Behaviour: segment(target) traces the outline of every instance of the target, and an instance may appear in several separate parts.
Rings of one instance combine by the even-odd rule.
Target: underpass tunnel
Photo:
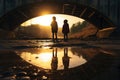
[[[102,29],[112,27],[116,28],[114,27],[116,27],[114,23],[107,17],[105,16],[97,10],[91,7],[85,5],[79,4],[75,3],[77,4],[71,3],[51,2],[43,2],[45,1],[38,3],[34,3],[25,5],[18,7],[17,8],[10,11],[1,17],[0,18],[0,29],[2,29],[8,31],[12,31],[16,29],[18,27],[24,22],[32,18],[44,15],[45,13],[50,14],[65,14],[75,16],[83,19],[91,23],[97,27],[98,29]]]

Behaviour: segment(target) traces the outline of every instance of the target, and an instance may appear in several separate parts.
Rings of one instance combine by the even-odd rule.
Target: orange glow
[[[39,54],[39,59],[44,62],[49,62],[51,60],[52,56],[50,53],[46,53],[42,54]]]
[[[32,22],[32,24],[38,24],[44,26],[50,26],[52,20],[52,16],[54,15],[44,15],[46,16],[41,16],[33,19]],[[63,21],[64,19],[62,17],[56,16],[58,22],[59,21]],[[60,25],[59,23],[57,24]],[[60,27],[62,26],[58,26]]]
[[[40,49],[34,52],[30,51],[32,52],[28,51],[30,52],[25,52],[23,51],[19,56],[26,61],[36,66],[41,67],[47,69],[51,69],[51,63],[53,58],[53,54],[53,50],[48,48],[49,49],[42,49],[44,48]],[[71,68],[77,66],[81,65],[82,64],[86,63],[86,60],[81,56],[77,56],[72,53],[72,51],[69,51],[72,49],[68,49],[68,56],[71,57],[70,60],[70,64],[69,65]],[[62,59],[64,56],[64,49],[62,48],[57,48],[56,52],[54,52],[55,53],[57,53],[58,62],[57,66],[58,64],[58,69],[63,69],[64,68]]]
[[[42,11],[41,14],[42,16],[50,14],[50,11]]]
[[[34,18],[32,24],[38,24],[44,26],[50,26],[51,18],[51,16],[39,16],[41,17]]]
[[[38,24],[44,26],[50,26],[51,20],[52,22],[52,17],[55,16],[56,16],[56,20],[58,24],[58,27],[62,27],[64,19],[67,19],[70,26],[71,27],[74,23],[79,22],[85,21],[82,19],[74,16],[59,14],[54,14],[46,15],[44,14],[48,14],[50,12],[45,12],[43,13],[44,15],[42,16],[38,16],[40,17],[33,18],[23,23],[22,26],[27,26],[33,24]]]

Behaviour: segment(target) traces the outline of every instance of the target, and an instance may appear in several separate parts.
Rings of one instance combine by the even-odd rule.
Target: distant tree
[[[71,28],[71,34],[74,33],[75,33],[76,29],[75,28],[75,24],[73,24]]]
[[[86,21],[81,22],[83,23],[79,22],[78,22],[72,25],[71,30],[71,34],[73,34],[80,31],[81,30],[85,27],[86,27],[88,22]]]
[[[81,25],[80,24],[80,29],[81,29],[85,27],[87,27],[88,22],[87,21],[83,21]]]

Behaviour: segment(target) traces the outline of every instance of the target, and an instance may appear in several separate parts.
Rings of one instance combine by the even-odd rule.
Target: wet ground
[[[49,39],[45,40],[0,40],[0,80],[120,80],[120,41],[118,40],[100,40],[92,41],[70,40],[67,42],[60,40],[56,42],[53,42]]]

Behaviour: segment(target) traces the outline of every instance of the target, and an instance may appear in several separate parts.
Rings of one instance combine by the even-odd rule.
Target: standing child
[[[52,37],[53,41],[55,41],[56,40],[57,42],[57,38],[58,26],[56,19],[55,15],[54,17],[53,15],[51,25]],[[54,38],[54,36],[55,36],[55,37]]]
[[[64,22],[62,29],[62,33],[64,34],[64,41],[67,41],[68,39],[68,34],[70,31],[69,32],[69,27],[68,20],[65,19]]]

